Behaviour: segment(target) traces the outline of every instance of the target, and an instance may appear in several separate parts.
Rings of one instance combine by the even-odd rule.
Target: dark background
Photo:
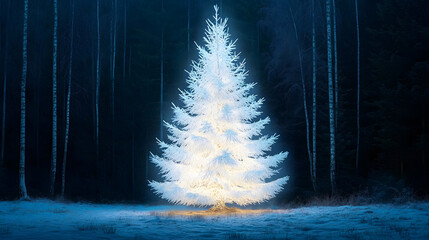
[[[326,48],[326,22],[325,1],[316,0],[317,82],[317,128],[317,192],[312,189],[306,143],[306,130],[298,53],[299,48],[303,54],[303,66],[310,121],[311,117],[312,90],[311,1],[307,0],[181,0],[164,0],[164,10],[159,0],[117,0],[117,43],[115,81],[115,122],[113,122],[111,107],[111,26],[114,10],[113,0],[100,0],[101,68],[100,117],[100,157],[96,162],[95,130],[94,125],[96,60],[97,53],[96,0],[75,0],[75,18],[70,120],[70,134],[65,195],[67,199],[94,201],[129,201],[152,202],[158,199],[147,185],[148,180],[159,179],[158,171],[148,159],[149,152],[159,153],[155,139],[160,135],[160,94],[161,32],[164,28],[164,119],[169,121],[172,114],[170,102],[180,103],[177,88],[185,88],[186,72],[192,59],[196,60],[198,55],[194,42],[201,43],[206,19],[213,15],[213,4],[222,5],[221,15],[229,18],[229,27],[233,39],[238,38],[238,49],[246,60],[250,74],[247,81],[258,83],[254,92],[266,99],[263,110],[272,120],[265,133],[277,133],[281,136],[273,150],[285,150],[291,153],[281,167],[281,174],[287,174],[292,178],[276,201],[280,203],[330,195],[329,168],[329,120]],[[338,196],[364,194],[385,201],[402,194],[409,194],[416,198],[426,197],[429,192],[428,134],[429,92],[429,0],[359,0],[361,55],[361,130],[359,167],[356,169],[356,127],[357,55],[355,0],[336,1],[337,20],[339,95],[336,157]],[[49,197],[52,121],[52,71],[53,1],[29,0],[26,154],[26,183],[30,197]],[[3,87],[4,72],[7,68],[5,157],[0,170],[0,199],[18,199],[20,88],[22,61],[22,45],[23,1],[0,0],[0,74]],[[71,0],[61,0],[58,4],[58,161],[56,193],[59,194],[61,183],[61,167],[64,145],[66,84],[68,79],[71,26]],[[9,37],[8,59],[5,65],[5,37]],[[127,7],[126,24],[126,44],[124,53],[124,11]],[[292,22],[292,14],[296,22],[299,39],[297,42]],[[188,6],[190,25],[190,48],[187,39]]]

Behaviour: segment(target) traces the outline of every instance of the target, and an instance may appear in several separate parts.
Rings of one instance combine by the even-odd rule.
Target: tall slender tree
[[[164,25],[163,21],[164,13],[164,1],[162,0],[161,3],[161,25],[162,23],[161,30],[161,53],[160,72],[160,139],[162,142],[163,138],[163,101],[164,73]]]
[[[109,72],[110,81],[112,81],[113,77],[113,41],[113,22],[114,16],[110,16],[110,28],[109,35],[110,37],[109,42],[110,46],[109,55],[109,65],[110,63]],[[114,0],[111,0],[111,9],[113,13],[114,11]]]
[[[334,104],[334,96],[332,67],[332,32],[331,9],[331,0],[326,0],[327,37],[327,47],[328,69],[328,84],[329,106],[329,112],[330,146],[330,173],[331,189],[331,193],[334,194],[336,190],[335,177],[335,127]]]
[[[313,119],[312,128],[312,158],[313,156],[312,165],[313,163],[312,170],[312,176],[313,188],[317,189],[316,181],[317,173],[316,163],[317,159],[316,157],[317,153],[317,143],[316,139],[317,133],[317,88],[317,80],[316,51],[316,47],[315,16],[315,2],[316,1],[312,0],[312,62],[312,70],[313,88],[313,92],[312,121]]]
[[[0,55],[1,57],[2,49],[2,43],[1,45],[2,41],[2,34],[0,34]],[[2,2],[0,2],[0,9],[3,9],[2,4]],[[1,24],[1,20],[2,20],[0,17],[0,22]]]
[[[289,8],[292,20],[297,46],[299,60],[300,70],[300,74],[302,87],[303,97],[303,103],[304,111],[306,126],[306,134],[307,150],[310,166],[310,175],[312,180],[313,188],[315,191],[315,187],[313,179],[314,179],[313,174],[313,168],[311,152],[310,147],[310,140],[309,133],[310,135],[309,127],[308,112],[307,107],[306,92],[305,79],[304,75],[303,66],[302,52],[298,35],[295,19],[293,14],[291,8]]]
[[[135,199],[135,161],[135,130],[134,132],[135,124],[135,111],[133,108],[132,119],[132,125],[133,129],[132,134],[132,143],[131,156],[132,154],[131,161],[131,165],[132,189],[132,198]]]
[[[51,169],[51,179],[50,192],[51,198],[54,194],[54,190],[56,173],[57,155],[57,39],[58,17],[58,13],[57,0],[53,0],[54,8],[54,20],[53,43],[53,71],[52,76],[53,80],[52,85],[53,102],[52,107],[53,107],[52,114],[52,148]]]
[[[188,6],[187,13],[187,51],[188,57],[189,59],[189,55],[190,39],[190,10],[191,0],[188,0],[188,3],[187,8]]]
[[[124,19],[123,26],[124,30],[123,35],[123,70],[122,77],[123,75],[123,81],[125,81],[126,73],[125,74],[126,64],[126,55],[127,35],[127,4],[126,0],[124,0],[124,16],[123,14]]]
[[[1,145],[1,149],[0,168],[4,163],[5,140],[5,133],[6,111],[6,105],[7,83],[8,57],[9,37],[9,33],[8,35],[9,26],[10,10],[11,0],[9,0],[8,3],[6,20],[5,27],[5,39],[4,58],[3,79],[3,92],[2,113],[2,124]]]
[[[338,64],[337,45],[337,33],[336,14],[336,8],[335,1],[337,0],[332,0],[332,4],[333,22],[333,35],[334,55],[334,89],[335,93],[334,94],[335,98],[334,102],[335,114],[335,128],[337,131],[338,111],[339,104],[338,101],[338,96],[339,92],[338,85]]]
[[[21,102],[20,107],[20,152],[19,175],[19,181],[20,197],[25,200],[29,198],[27,192],[25,181],[25,120],[26,110],[25,106],[26,102],[25,100],[26,96],[26,92],[27,66],[27,39],[28,17],[28,0],[24,0],[24,10],[23,33],[23,61],[22,74],[21,85],[20,98]]]
[[[101,0],[97,0],[96,12],[97,18],[97,50],[96,71],[96,85],[95,104],[95,108],[96,128],[96,155],[98,161],[99,155],[99,98],[100,78],[100,17],[99,10],[100,12],[99,1]]]
[[[73,51],[74,29],[74,0],[71,0],[71,30],[70,43],[69,66],[69,70],[67,87],[66,114],[66,122],[65,133],[64,150],[63,159],[62,174],[61,197],[62,198],[64,198],[65,186],[66,167],[67,161],[68,139],[69,139],[70,119],[70,109],[71,87],[72,73],[73,55]]]
[[[35,84],[36,84],[35,95],[34,100],[35,98],[35,119],[34,123],[35,127],[35,148],[36,152],[35,159],[35,161],[37,165],[40,161],[40,128],[41,128],[40,123],[40,108],[41,98],[40,100],[41,92],[41,79],[42,71],[39,66],[39,68],[35,71],[37,71]],[[36,49],[35,53],[36,57],[35,61],[36,63],[40,63],[42,58],[43,52],[45,49],[41,46],[40,46]],[[40,7],[38,7],[36,13],[35,22],[39,21],[42,16]]]
[[[112,94],[111,99],[112,97],[112,115],[113,125],[114,127],[115,117],[115,76],[116,56],[116,42],[117,36],[116,38],[117,28],[117,0],[115,0],[114,3],[114,7],[113,12],[114,10],[113,37],[113,48],[112,67],[112,80],[111,84]]]
[[[116,56],[117,34],[117,0],[115,0],[114,2],[113,15],[114,13],[113,24],[113,45],[112,64],[112,68],[111,89],[111,108],[112,120],[111,137],[112,145],[111,149],[112,153],[111,154],[111,158],[110,169],[114,169],[115,159],[115,133],[116,135],[115,128],[115,81],[116,71],[115,73],[116,67]]]
[[[359,1],[355,0],[356,19],[356,23],[357,43],[357,118],[356,116],[357,124],[357,135],[356,156],[356,169],[358,169],[359,163],[359,159],[360,129],[360,40],[359,19],[358,2]]]

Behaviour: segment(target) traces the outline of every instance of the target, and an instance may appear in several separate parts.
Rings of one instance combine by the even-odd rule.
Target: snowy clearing
[[[280,210],[270,213],[248,215],[218,216],[163,216],[156,214],[161,211],[184,210],[197,210],[180,206],[160,206],[122,205],[116,204],[112,205],[77,203],[62,203],[45,200],[15,201],[0,202],[0,239],[429,239],[429,203],[413,203],[405,205],[378,205],[356,206],[316,207],[307,207],[285,210]]]

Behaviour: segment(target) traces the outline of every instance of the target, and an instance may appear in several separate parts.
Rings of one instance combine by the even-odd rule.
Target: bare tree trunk
[[[65,139],[64,144],[63,167],[62,165],[62,179],[61,194],[61,198],[64,199],[65,185],[66,166],[67,162],[67,157],[68,143],[70,124],[70,105],[71,89],[72,71],[73,55],[73,51],[74,29],[74,0],[70,0],[72,1],[72,9],[71,30],[70,45],[69,66],[68,86],[67,93],[66,115],[66,116]]]
[[[95,101],[96,121],[96,154],[97,162],[99,159],[99,98],[100,78],[100,26],[99,1],[101,0],[97,0],[97,53],[96,74],[96,97]]]
[[[189,55],[190,41],[190,10],[191,0],[188,0],[188,7],[187,11],[188,9],[187,16],[187,51],[188,57],[189,59]]]
[[[115,116],[115,79],[116,71],[115,73],[116,65],[116,55],[117,25],[117,0],[115,0],[114,3],[114,7],[113,12],[114,10],[113,37],[113,45],[112,66],[112,71],[111,92],[112,96],[111,97],[112,124],[112,130],[111,128],[112,137],[111,142],[112,140],[112,151],[111,158],[112,156],[110,167],[110,171],[114,171],[112,170],[115,169]],[[117,172],[112,172],[112,174],[116,173]]]
[[[54,8],[54,23],[53,46],[53,86],[52,90],[53,94],[53,106],[52,115],[53,119],[52,126],[52,149],[51,170],[51,175],[50,196],[53,197],[54,195],[55,180],[56,174],[57,152],[57,75],[57,31],[58,23],[57,0],[53,0]]]
[[[112,87],[111,85],[112,91],[112,115],[113,125],[114,127],[115,117],[115,76],[116,56],[116,45],[117,21],[117,0],[115,0],[114,10],[114,14],[113,33],[113,49],[112,68],[112,83],[111,81]]]
[[[135,120],[134,111],[133,113],[133,123],[132,140],[132,165],[131,169],[132,181],[132,196],[134,200],[135,198],[135,133],[134,129],[135,125]]]
[[[312,46],[313,74],[312,73],[313,81],[313,100],[312,113],[313,117],[312,136],[313,145],[312,152],[313,161],[312,162],[313,166],[312,167],[313,172],[312,173],[312,177],[313,187],[316,192],[317,189],[317,184],[316,180],[317,172],[316,163],[317,159],[316,156],[317,150],[316,152],[317,146],[316,136],[317,130],[317,84],[316,86],[317,81],[317,77],[316,56],[316,50],[315,27],[315,4],[314,0],[312,0]]]
[[[335,100],[334,104],[335,108],[335,129],[337,130],[338,110],[339,106],[338,101],[338,96],[339,92],[338,85],[338,65],[337,46],[337,36],[336,17],[336,9],[335,0],[332,0],[333,6],[332,4],[333,14],[333,23],[334,51],[334,73],[335,85],[334,87],[335,91],[334,96],[335,94]]]
[[[160,140],[163,141],[163,97],[164,77],[164,28],[162,25],[161,42],[161,50],[160,75],[161,79],[160,84]],[[161,9],[163,15],[164,13],[164,9],[163,0],[162,1],[162,5]],[[163,21],[161,24],[163,25]]]
[[[330,170],[331,192],[334,195],[336,191],[335,176],[335,127],[334,104],[334,94],[333,87],[332,64],[332,42],[331,38],[332,33],[331,29],[332,25],[331,20],[331,0],[326,0],[326,7],[327,29],[327,48],[328,54],[327,52],[328,60],[328,83],[329,101],[329,105],[330,139]]]
[[[123,81],[125,81],[126,75],[125,71],[126,67],[126,46],[127,40],[126,36],[127,32],[126,33],[127,27],[127,5],[126,0],[124,0],[124,24],[123,29],[124,27],[123,43],[124,41],[123,50]]]
[[[19,179],[20,191],[20,195],[21,199],[25,200],[29,199],[27,192],[25,181],[25,116],[26,110],[25,106],[26,102],[25,103],[26,92],[27,66],[27,38],[28,16],[28,0],[24,0],[24,10],[23,33],[23,62],[22,73],[20,99],[21,97],[21,108],[20,110],[21,114],[20,123],[20,156],[19,173],[20,181]]]
[[[356,21],[357,41],[357,136],[356,157],[356,169],[358,169],[359,163],[359,159],[360,129],[360,40],[359,21],[358,6],[358,2],[359,1],[355,0],[356,17]]]
[[[310,176],[312,180],[313,178],[313,168],[311,152],[310,148],[309,131],[309,125],[306,95],[306,89],[303,70],[302,55],[300,44],[297,31],[295,20],[291,9],[289,9],[293,23],[297,45],[299,58],[300,68],[301,81],[302,85],[303,97],[303,102],[304,110],[306,125],[306,134],[307,146],[307,150],[310,166]],[[312,181],[313,185],[313,189],[315,190],[315,187],[313,179]]]
[[[2,34],[0,34],[0,55],[1,57],[2,49],[2,43],[1,45],[2,41]],[[0,2],[0,10],[3,9],[2,4],[2,2]],[[0,18],[0,26],[2,26],[1,22],[2,18]]]
[[[37,75],[35,95],[35,101],[36,105],[35,110],[35,134],[36,140],[35,138],[36,157],[35,155],[36,160],[36,164],[39,164],[40,160],[40,140],[39,142],[40,136],[40,101],[40,95],[41,89],[40,84],[41,86],[41,79],[40,81],[42,71],[39,66],[37,70]],[[41,57],[43,52],[43,48],[41,45],[36,51],[36,61],[37,63],[41,62]],[[40,17],[40,7],[38,7],[37,10],[36,17],[36,21],[38,21]]]
[[[424,136],[422,139],[422,147],[421,158],[422,162],[421,162],[423,169],[425,166],[425,150],[426,148],[424,147],[426,143]],[[421,121],[422,133],[426,132],[425,131],[425,118],[423,115]],[[422,105],[421,113],[422,112],[423,114],[424,110],[424,105]]]
[[[0,168],[4,163],[5,140],[5,135],[6,107],[6,102],[7,86],[7,82],[8,54],[9,38],[8,34],[9,26],[10,10],[11,0],[9,0],[8,3],[6,22],[5,37],[4,63],[3,76],[3,94],[2,115],[2,126],[1,145],[1,149]]]
[[[113,72],[113,37],[113,21],[114,17],[110,17],[110,29],[109,33],[110,37],[109,42],[110,46],[109,53],[109,76],[111,81],[113,77],[112,71]],[[114,0],[111,0],[111,6],[113,12],[114,6]]]
[[[91,90],[95,93],[96,85],[96,56],[95,51],[91,51]],[[93,140],[96,141],[96,111],[95,106],[96,100],[95,94],[94,94],[91,95],[92,100],[92,104],[91,109],[92,107],[92,111],[93,133],[92,131]],[[92,44],[92,46],[95,50],[95,48]]]
[[[132,135],[132,183],[133,199],[135,199],[136,188],[135,185],[135,132],[133,128]],[[131,57],[132,55],[131,48],[129,49],[128,70],[128,75],[130,78],[131,74]],[[135,113],[133,109],[133,127],[135,127]]]

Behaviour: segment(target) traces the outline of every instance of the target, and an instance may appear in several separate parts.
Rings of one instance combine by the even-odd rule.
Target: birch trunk
[[[306,125],[306,134],[307,150],[310,166],[310,175],[311,179],[313,179],[313,169],[312,158],[310,149],[309,126],[308,113],[307,106],[306,93],[306,89],[303,70],[302,55],[299,39],[297,31],[296,23],[291,9],[289,9],[290,11],[291,16],[295,33],[296,40],[297,44],[299,61],[300,67],[300,73],[302,86],[303,96],[303,102],[304,110]],[[312,180],[313,188],[315,191],[315,188],[314,181]]]
[[[164,28],[162,25],[161,42],[161,54],[160,73],[161,78],[160,85],[160,140],[163,141],[163,97],[164,77],[164,32]],[[162,4],[161,11],[163,15],[164,13],[164,9],[163,0],[162,0]],[[163,21],[161,24],[163,25]]]
[[[25,181],[25,118],[26,112],[25,103],[26,92],[27,66],[27,38],[28,16],[28,0],[24,0],[24,10],[23,33],[23,61],[22,74],[21,85],[20,98],[21,102],[20,107],[20,155],[19,172],[19,176],[20,180],[19,181],[20,195],[21,199],[25,200],[29,199],[27,192]]]
[[[317,76],[316,57],[316,49],[315,26],[315,4],[314,0],[312,0],[312,50],[313,72],[312,76],[313,80],[313,100],[312,113],[313,117],[312,134],[312,139],[313,143],[312,154],[313,159],[312,162],[312,178],[313,188],[315,192],[317,189],[317,185],[316,178],[317,174],[316,165],[317,157],[316,159],[317,149],[317,143],[316,139],[317,129],[317,87],[316,85],[317,81]]]
[[[190,3],[191,5],[190,1],[192,0],[188,0],[188,4],[187,21],[187,50],[188,58],[189,60],[189,56],[190,40]]]
[[[125,71],[126,67],[126,48],[127,40],[126,36],[127,32],[126,33],[127,27],[127,7],[126,0],[124,0],[124,22],[123,29],[124,27],[123,43],[124,41],[123,50],[123,81],[125,82],[126,75]]]
[[[132,198],[135,199],[135,133],[134,129],[133,129],[132,133],[132,165],[131,169],[132,183]],[[135,125],[135,115],[133,111],[133,119],[132,117],[133,124],[133,128],[136,126]]]
[[[39,69],[37,69],[37,77],[35,83],[36,83],[35,98],[36,107],[35,108],[35,134],[36,140],[35,138],[36,157],[35,155],[36,160],[36,164],[40,164],[40,140],[39,142],[40,136],[40,105],[41,99],[40,101],[41,83],[41,77],[42,71],[39,66]],[[41,62],[43,50],[44,50],[42,46],[41,46],[37,48],[36,53],[36,61],[37,63]],[[41,7],[37,8],[36,17],[36,21],[39,21],[40,17],[43,14],[40,14],[40,8]]]
[[[338,65],[337,46],[337,36],[336,17],[336,8],[335,1],[337,0],[332,0],[333,6],[332,4],[333,16],[333,23],[334,51],[334,73],[335,85],[334,87],[335,91],[334,96],[335,94],[335,99],[334,103],[335,109],[335,128],[337,131],[338,111],[338,106],[339,108],[338,99],[338,95],[339,91],[338,86]]]
[[[112,80],[111,85],[112,83],[112,115],[113,125],[114,127],[115,117],[115,76],[116,56],[116,45],[117,21],[117,0],[115,0],[114,4],[114,14],[113,33],[113,49],[112,68]]]
[[[329,112],[330,134],[330,170],[331,192],[334,195],[336,190],[335,177],[335,127],[334,104],[334,94],[333,87],[332,64],[332,33],[331,29],[332,25],[331,20],[331,0],[326,0],[326,7],[327,29],[327,48],[328,54],[327,52],[328,62],[328,83],[329,105]]]
[[[57,75],[57,31],[58,23],[57,0],[53,0],[54,8],[54,22],[53,45],[53,79],[52,92],[53,96],[52,125],[52,148],[51,171],[51,175],[50,196],[52,197],[54,196],[54,192],[56,172],[57,156]]]
[[[114,10],[113,37],[113,45],[112,66],[112,77],[111,86],[112,94],[111,98],[112,123],[112,130],[111,128],[112,134],[112,152],[111,157],[112,155],[112,160],[110,166],[110,171],[113,171],[115,164],[115,79],[116,71],[115,73],[116,65],[116,57],[117,27],[117,0],[115,0],[114,3],[114,7],[113,12]]]
[[[71,30],[70,46],[69,65],[69,71],[68,82],[66,106],[66,124],[65,131],[64,152],[63,158],[62,175],[61,197],[64,200],[65,185],[66,167],[67,161],[68,139],[69,139],[70,119],[70,107],[71,87],[72,73],[73,55],[73,51],[74,29],[74,0],[72,0],[72,9]]]
[[[99,1],[101,0],[97,0],[97,53],[96,74],[96,97],[95,101],[96,123],[96,151],[97,161],[99,158],[99,98],[100,78],[100,17],[99,10],[100,12],[99,5]]]
[[[359,1],[355,0],[356,20],[357,43],[357,136],[356,157],[356,169],[358,169],[359,163],[359,159],[360,129],[360,38],[359,21],[358,6],[358,2]]]

